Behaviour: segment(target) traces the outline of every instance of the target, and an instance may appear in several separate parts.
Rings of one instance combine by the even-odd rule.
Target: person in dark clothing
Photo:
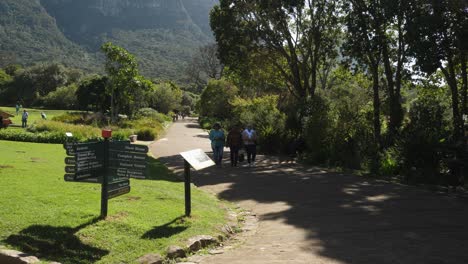
[[[229,132],[228,131],[227,140],[227,145],[230,149],[231,167],[236,167],[239,160],[239,151],[242,146],[242,136],[241,129],[237,126],[233,126]]]

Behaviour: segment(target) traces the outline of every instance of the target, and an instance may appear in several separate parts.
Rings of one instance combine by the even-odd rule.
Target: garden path
[[[203,263],[240,263],[244,264],[277,263],[374,263],[468,263],[468,202],[466,198],[455,197],[418,188],[355,176],[350,174],[329,172],[315,167],[309,167],[267,156],[259,156],[256,168],[239,167],[231,168],[226,157],[223,168],[211,168],[193,173],[194,184],[201,188],[214,193],[221,199],[230,201],[251,212],[258,220],[256,228],[242,237],[242,241],[235,246],[224,250],[223,254],[200,256],[191,260]],[[179,172],[183,170],[183,162],[178,153],[198,147],[210,152],[210,146],[206,132],[200,129],[194,120],[186,119],[175,123],[170,127],[165,138],[154,143],[151,147],[151,152],[171,168]]]

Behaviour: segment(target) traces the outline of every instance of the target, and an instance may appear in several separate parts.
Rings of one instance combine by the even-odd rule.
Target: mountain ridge
[[[135,54],[141,64],[140,68],[143,74],[155,78],[170,79],[182,81],[180,73],[196,48],[213,41],[213,37],[208,22],[208,16],[210,8],[218,2],[214,0],[32,0],[1,0],[0,5],[0,47],[0,52],[7,53],[14,53],[18,62],[26,65],[34,63],[55,60],[72,66],[94,71],[101,68],[103,58],[99,51],[100,45],[107,41],[111,41]]]

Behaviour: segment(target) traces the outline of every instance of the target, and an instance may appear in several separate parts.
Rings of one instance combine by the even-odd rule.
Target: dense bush
[[[168,115],[163,114],[159,112],[154,109],[150,108],[142,108],[137,111],[135,115],[135,119],[140,119],[149,118],[160,123],[168,122],[172,120],[171,119]]]
[[[76,95],[77,87],[74,83],[72,85],[60,87],[41,98],[39,104],[44,107],[51,109],[76,109],[77,105],[77,99]]]
[[[62,143],[66,142],[67,138],[65,134],[60,132],[47,132],[35,133],[22,130],[12,129],[2,129],[0,132],[0,140],[20,141],[25,142],[48,143]]]
[[[442,145],[448,138],[450,131],[449,123],[446,116],[448,110],[447,106],[442,103],[441,97],[434,94],[420,94],[419,98],[412,103],[409,113],[409,121],[403,130],[401,140],[399,143],[401,154],[403,173],[410,182],[424,182],[435,183],[441,181],[440,176],[442,161],[442,154],[441,149]]]
[[[160,83],[162,84],[153,85],[152,90],[148,93],[149,101],[149,106],[154,109],[161,113],[167,114],[171,111],[176,110],[180,107],[180,104],[182,100],[182,92],[179,87],[178,87],[172,83]]]
[[[235,97],[238,93],[238,88],[230,82],[223,80],[211,80],[203,91],[198,102],[197,108],[198,108],[200,116],[213,117],[222,120],[231,118],[232,108],[230,103]]]
[[[332,90],[319,92],[313,99],[306,101],[305,105],[303,121],[304,130],[302,135],[307,145],[307,158],[313,163],[325,164],[331,166],[337,166],[356,169],[368,167],[375,153],[375,146],[372,134],[372,108],[369,101],[369,96],[359,82],[353,85],[345,86],[339,86]]]
[[[279,111],[277,107],[278,103],[278,96],[265,96],[263,97],[258,97],[251,99],[236,98],[231,102],[232,108],[232,117],[227,125],[241,124],[244,125],[252,124],[258,135],[258,144],[263,152],[274,152],[278,150],[277,147],[281,142],[282,135],[284,131],[285,115]]]
[[[70,132],[73,134],[73,138],[78,141],[83,141],[100,138],[101,134],[101,130],[99,128],[90,126],[82,125],[77,125],[62,123],[63,122],[41,120],[41,121],[37,122],[26,129],[30,132],[39,133],[44,132],[48,132],[59,133],[65,135],[66,132]]]
[[[138,130],[136,132],[138,140],[147,141],[151,141],[157,138],[157,135],[154,129],[148,128],[142,128]]]

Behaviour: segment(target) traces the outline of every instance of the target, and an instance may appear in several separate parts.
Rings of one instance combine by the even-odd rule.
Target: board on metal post
[[[109,148],[109,142],[110,132],[106,131],[106,135],[103,129],[103,133],[104,141],[103,143],[104,147],[104,160],[103,179],[101,187],[101,218],[105,219],[107,217],[108,209],[108,170],[107,170],[109,163],[109,154],[108,156]]]
[[[191,190],[190,185],[191,181],[190,174],[190,164],[185,159],[184,161],[184,168],[185,188],[185,216],[190,216],[191,214]]]
[[[190,171],[192,166],[195,170],[199,170],[215,165],[215,163],[200,149],[197,149],[180,153],[184,160],[184,171],[185,185],[184,183],[185,191],[185,215],[190,217],[191,211],[191,191],[190,187],[191,181]]]

